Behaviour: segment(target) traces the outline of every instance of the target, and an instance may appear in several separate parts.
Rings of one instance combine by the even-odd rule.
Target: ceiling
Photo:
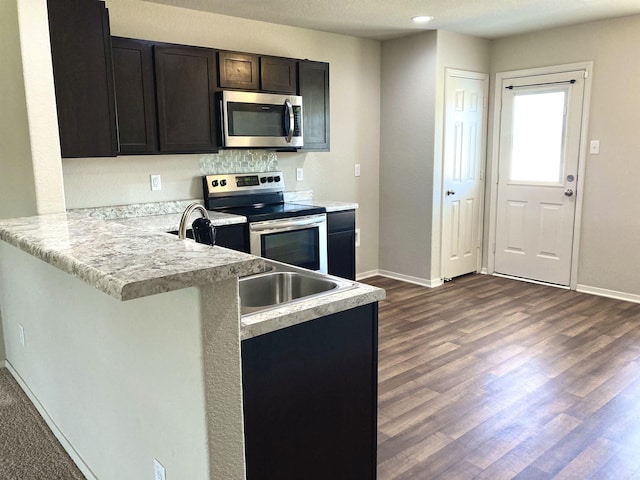
[[[549,28],[629,15],[640,14],[640,0],[292,0],[147,0],[147,1],[225,15],[360,37],[382,40],[404,36],[424,30],[446,30],[490,39]],[[434,21],[419,27],[409,19],[417,15],[433,15]]]

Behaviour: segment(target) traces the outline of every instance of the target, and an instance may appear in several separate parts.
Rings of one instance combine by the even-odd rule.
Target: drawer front
[[[328,233],[333,233],[342,231],[353,230],[355,229],[355,210],[346,210],[348,211],[332,212],[327,214],[327,219]]]

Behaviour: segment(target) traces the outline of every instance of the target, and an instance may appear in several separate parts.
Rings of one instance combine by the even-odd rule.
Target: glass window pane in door
[[[513,140],[510,170],[510,180],[517,182],[548,183],[560,183],[562,174],[564,125],[566,91],[555,91],[557,92],[514,95],[513,122]]]

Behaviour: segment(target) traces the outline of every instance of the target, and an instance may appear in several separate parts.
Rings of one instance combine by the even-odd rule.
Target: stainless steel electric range
[[[248,222],[250,253],[256,255],[313,270],[327,273],[327,232],[325,208],[293,203],[284,202],[284,178],[282,172],[262,173],[248,173],[208,175],[203,177],[204,204],[206,209],[245,216]]]

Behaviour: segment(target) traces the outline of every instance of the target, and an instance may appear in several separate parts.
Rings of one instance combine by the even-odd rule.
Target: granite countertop
[[[227,278],[247,275],[264,270],[264,261],[258,257],[220,247],[212,247],[189,240],[179,240],[175,235],[164,233],[167,219],[163,215],[133,219],[106,220],[89,217],[81,213],[65,213],[4,220],[0,220],[0,239],[80,279],[119,300],[128,300],[213,282]]]
[[[149,231],[166,232],[177,231],[182,214],[178,213],[170,214],[153,215],[136,217],[109,219],[105,221],[116,223],[133,228]],[[243,216],[212,211],[208,211],[209,218],[214,226],[221,226],[246,223],[247,219]],[[199,215],[196,211],[190,221],[194,221]]]
[[[175,211],[185,208],[187,202],[170,202],[161,209],[156,204],[76,210],[64,213],[0,220],[0,239],[70,274],[119,300],[125,301],[165,292],[211,283],[228,278],[245,276],[265,271],[265,261],[259,257],[220,247],[203,245],[189,239],[182,240],[166,232],[177,230],[181,215]],[[384,299],[385,291],[378,288],[355,282],[353,288],[338,293],[282,305],[276,308],[240,317],[242,339],[246,339],[327,315]],[[247,222],[245,217],[209,211],[212,222],[218,226]],[[357,204],[342,202],[312,202],[335,211],[357,208]]]
[[[244,340],[321,317],[385,299],[385,291],[379,288],[360,283],[354,282],[354,288],[325,296],[284,304],[280,307],[250,314],[241,317],[241,339]]]
[[[358,203],[348,202],[333,201],[323,200],[312,200],[308,203],[316,206],[325,207],[327,212],[328,213],[341,211],[358,209],[359,207]],[[299,202],[302,203],[307,203],[305,202]]]

